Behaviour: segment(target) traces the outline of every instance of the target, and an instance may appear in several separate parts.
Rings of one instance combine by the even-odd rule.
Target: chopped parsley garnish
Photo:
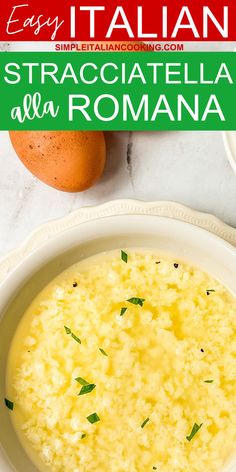
[[[64,327],[67,335],[68,333],[68,335],[71,334],[71,329],[65,326]]]
[[[102,348],[99,348],[100,352],[105,356],[109,356],[108,355]]]
[[[82,386],[89,385],[89,382],[88,382],[84,379],[80,377],[76,377],[78,378],[75,378],[75,382],[76,381],[82,385]]]
[[[215,292],[215,290],[213,289],[207,289],[206,292],[208,297],[211,293]]]
[[[204,383],[210,384],[214,382],[214,380],[205,380]]]
[[[78,285],[78,283],[76,282],[75,283],[74,281],[73,286],[75,289]]]
[[[129,299],[126,301],[132,304],[137,305],[138,305],[142,307],[144,302],[145,302],[145,299],[136,297],[134,297]]]
[[[162,261],[159,261],[155,262],[155,264],[160,264],[161,262]]]
[[[81,389],[78,395],[79,396],[90,393],[91,392],[95,389],[96,385],[94,384],[86,384],[88,385],[84,385]]]
[[[96,412],[92,414],[87,417],[87,420],[92,424],[96,423],[96,422],[100,421],[100,419]]]
[[[84,433],[81,435],[81,439],[84,439],[86,436],[86,434]]]
[[[81,342],[80,338],[79,338],[73,333],[71,333],[71,335],[74,340],[80,344],[81,344]]]
[[[177,269],[179,266],[179,264],[178,263],[174,263],[174,267]]]
[[[126,264],[128,261],[128,254],[122,250],[121,251],[121,260],[125,262]]]
[[[120,312],[120,316],[123,316],[127,310],[127,307],[122,307]]]
[[[66,326],[64,326],[66,333],[66,334],[71,335],[71,336],[74,340],[80,344],[81,344],[81,342],[80,338],[77,337],[71,330],[71,329]]]
[[[14,407],[14,403],[11,401],[5,398],[5,404],[6,406],[9,410],[13,411]]]
[[[201,428],[203,424],[202,422],[200,425],[199,425],[195,423],[189,436],[186,436],[186,439],[190,442],[198,432]]]
[[[145,426],[150,420],[150,418],[146,418],[144,422],[142,423],[141,428],[143,429]]]

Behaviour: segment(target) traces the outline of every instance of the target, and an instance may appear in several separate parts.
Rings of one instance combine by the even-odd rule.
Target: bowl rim
[[[232,134],[236,134],[236,132],[234,131],[223,131],[222,133],[223,137],[223,141],[227,157],[232,169],[236,175],[236,148],[235,151],[233,154],[231,138]]]
[[[28,268],[27,273],[31,272],[36,267],[41,267],[41,261],[47,256],[49,252],[55,256],[63,250],[66,250],[66,235],[70,234],[70,238],[75,238],[80,228],[85,228],[95,223],[96,220],[92,219],[66,229],[62,232],[58,233],[46,241],[37,248],[33,250],[20,259],[15,266],[0,283],[1,300],[0,301],[0,311],[10,298],[16,287],[20,287],[22,280],[22,270],[24,273],[24,268]],[[100,218],[99,221],[104,223],[106,220],[119,219],[129,218],[129,222],[131,218],[152,219],[159,219],[159,221],[171,221],[171,224],[182,226],[183,231],[188,230],[208,239],[209,243],[212,241],[225,251],[230,253],[234,257],[236,258],[236,247],[219,236],[207,230],[192,223],[181,221],[175,218],[145,214],[140,215],[136,215],[118,214],[120,215],[105,216]],[[95,234],[93,239],[97,239]],[[53,257],[48,258],[48,260]]]
[[[118,199],[109,201],[99,205],[82,207],[63,217],[49,221],[41,225],[31,232],[25,240],[17,247],[4,256],[0,257],[0,283],[12,269],[17,264],[29,254],[40,247],[44,242],[65,230],[91,220],[98,219],[107,216],[124,215],[128,214],[133,215],[148,215],[163,216],[172,218],[190,223],[207,230],[215,234],[234,245],[236,248],[236,228],[230,226],[211,214],[198,211],[180,203],[172,201],[152,201],[148,202],[140,200],[128,199]]]

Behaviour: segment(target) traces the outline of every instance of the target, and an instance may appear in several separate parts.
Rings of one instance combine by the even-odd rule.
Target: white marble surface
[[[32,176],[23,166],[15,154],[10,143],[7,132],[0,132],[0,256],[14,248],[39,225],[51,219],[60,217],[84,205],[95,205],[112,199],[123,198],[135,198],[143,200],[171,200],[186,204],[198,210],[212,213],[236,228],[236,176],[229,165],[223,145],[221,132],[143,132],[130,133],[124,132],[106,133],[107,145],[107,163],[104,175],[98,184],[86,192],[79,194],[65,194],[48,187]],[[232,50],[234,45],[230,43],[220,45],[221,50]],[[23,49],[23,45],[17,45],[11,49]],[[219,45],[211,45],[211,49],[218,49]]]

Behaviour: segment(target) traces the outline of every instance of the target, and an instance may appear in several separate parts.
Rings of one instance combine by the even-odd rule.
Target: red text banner
[[[86,0],[65,0],[51,3],[47,0],[7,0],[1,4],[0,15],[0,41],[159,41],[236,41],[236,2],[232,0],[185,0],[168,0],[162,1],[154,0]]]

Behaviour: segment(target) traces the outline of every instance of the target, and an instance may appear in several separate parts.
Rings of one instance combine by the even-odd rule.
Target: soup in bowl
[[[91,257],[72,266],[51,282],[36,298],[23,316],[12,342],[8,361],[6,406],[11,410],[11,418],[22,445],[42,472],[47,468],[53,472],[125,471],[134,472],[148,470],[187,472],[220,471],[235,450],[236,436],[236,403],[235,399],[236,379],[236,300],[224,286],[199,268],[175,259],[168,258],[153,250],[120,249]]]

